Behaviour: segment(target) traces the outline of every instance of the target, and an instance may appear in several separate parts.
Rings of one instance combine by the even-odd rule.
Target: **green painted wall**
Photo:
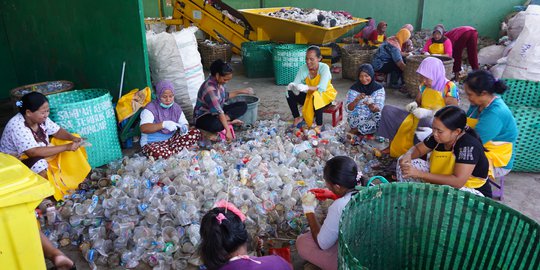
[[[167,6],[167,0],[143,0],[144,14],[145,17],[152,17],[156,18],[159,17],[159,1],[161,1],[163,8],[163,16],[165,17],[172,16],[172,4],[176,0],[170,0],[171,6]],[[226,3],[237,9],[256,8],[260,8],[260,0],[234,0],[232,1],[223,1]]]
[[[4,22],[10,50],[14,61],[12,68],[16,75],[18,86],[43,81],[63,79],[73,81],[77,89],[86,88],[104,88],[110,90],[113,96],[117,96],[120,82],[122,62],[126,60],[126,70],[124,82],[124,91],[134,88],[144,88],[150,81],[143,20],[142,0],[134,1],[85,0],[70,1],[66,0],[43,1],[33,0],[0,0],[0,14]],[[5,66],[1,66],[0,74],[6,72]],[[1,89],[6,89],[4,82],[0,81]]]
[[[373,17],[378,20],[386,20],[389,26],[388,31],[393,35],[403,24],[410,23],[417,28],[430,28],[439,23],[443,23],[449,29],[457,26],[468,25],[476,27],[479,31],[480,35],[494,38],[498,37],[500,23],[509,12],[513,11],[512,7],[523,4],[526,0],[455,0],[451,1],[445,0],[341,0],[264,0],[264,7],[294,6],[304,8],[315,8],[327,10],[345,10],[358,17]],[[261,5],[259,0],[223,0],[228,4],[236,8],[257,8]],[[157,0],[143,0],[145,5],[145,16],[158,17]],[[170,8],[166,12],[167,16],[172,15]],[[424,7],[420,6],[423,1],[425,3]]]
[[[14,65],[9,45],[9,41],[5,31],[5,28],[2,17],[0,17],[0,98],[5,98],[9,97],[9,91],[17,86],[17,78],[13,68]]]

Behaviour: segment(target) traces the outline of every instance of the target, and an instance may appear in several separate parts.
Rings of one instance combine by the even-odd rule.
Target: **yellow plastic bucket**
[[[49,181],[34,173],[14,157],[6,154],[0,153],[0,268],[5,269],[45,269],[45,262],[40,239],[39,230],[36,220],[34,209],[38,206],[42,199],[53,194],[54,190]]]

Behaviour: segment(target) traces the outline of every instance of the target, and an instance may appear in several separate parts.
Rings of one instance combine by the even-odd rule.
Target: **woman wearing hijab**
[[[367,38],[369,47],[370,46],[379,47],[386,39],[387,38],[385,34],[387,27],[387,23],[384,21],[380,21],[375,30],[371,32]]]
[[[435,26],[432,34],[432,38],[427,41],[424,47],[421,52],[427,55],[444,55],[452,57],[452,43],[449,38],[444,36],[445,30],[443,24],[439,24]]]
[[[147,156],[151,156],[155,158],[167,158],[185,148],[188,148],[197,143],[201,138],[201,134],[199,130],[195,129],[190,130],[185,115],[182,111],[181,106],[174,102],[174,85],[169,81],[161,81],[156,86],[156,92],[157,98],[147,105],[140,115],[141,119],[140,123],[142,152]]]
[[[390,148],[383,152],[389,152],[392,157],[399,157],[412,147],[414,143],[419,142],[415,136],[416,127],[431,127],[432,117],[435,111],[447,105],[457,105],[459,96],[457,86],[445,77],[445,70],[442,61],[434,57],[428,57],[422,61],[416,72],[422,77],[422,83],[417,94],[416,101],[411,103],[406,106],[405,110],[392,106],[385,106],[382,112],[380,125],[377,134],[390,140]]]
[[[364,44],[368,43],[368,39],[372,32],[375,31],[375,26],[376,22],[375,19],[368,17],[368,21],[365,27],[359,32],[355,35],[354,34],[354,38],[358,39],[359,43],[360,44]]]
[[[361,138],[362,136],[375,133],[378,127],[379,122],[385,99],[385,88],[374,80],[374,72],[373,67],[369,64],[364,64],[359,67],[358,74],[358,80],[351,86],[349,91],[348,91],[346,104],[347,118],[352,134],[357,135],[357,138]]]
[[[401,28],[395,36],[390,37],[384,42],[380,46],[375,53],[373,57],[372,64],[375,71],[383,73],[394,73],[398,76],[394,76],[393,81],[393,85],[396,85],[398,80],[401,78],[403,71],[406,67],[401,50],[401,46],[410,38],[411,34],[409,30],[405,28]]]

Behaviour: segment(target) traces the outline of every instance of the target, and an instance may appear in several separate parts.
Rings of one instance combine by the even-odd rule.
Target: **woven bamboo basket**
[[[70,81],[60,80],[58,81],[49,81],[26,85],[15,88],[10,91],[12,104],[15,110],[17,110],[15,103],[21,99],[25,94],[32,92],[37,92],[41,93],[46,96],[72,90],[74,87],[74,83]]]
[[[418,94],[418,90],[421,83],[421,77],[416,72],[422,61],[429,56],[423,55],[414,55],[406,58],[406,67],[403,74],[404,85],[408,92],[410,96],[414,97]],[[445,68],[446,78],[451,78],[453,73],[452,71],[453,67],[454,59],[450,57],[444,56],[431,56],[440,59],[443,63]]]
[[[346,79],[357,80],[357,74],[359,66],[366,63],[371,63],[372,58],[377,49],[375,49],[357,44],[349,44],[344,46],[341,50],[342,56],[341,55],[342,67],[342,77]]]
[[[342,39],[342,43],[349,44],[358,44],[358,42],[359,44],[358,39],[357,39],[351,36],[352,37],[346,37]]]
[[[201,55],[202,64],[204,69],[209,69],[211,64],[216,60],[221,59],[224,61],[228,62],[231,60],[232,54],[231,45],[227,44],[218,44],[214,43],[210,44],[206,42],[198,42],[198,48]]]

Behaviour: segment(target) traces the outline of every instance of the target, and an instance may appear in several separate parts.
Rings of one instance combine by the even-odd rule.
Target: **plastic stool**
[[[497,189],[492,191],[492,196],[493,198],[497,198],[501,201],[503,201],[504,189],[504,176],[500,176],[498,180],[499,183],[497,183],[489,178],[488,179],[489,183],[494,187]]]
[[[339,103],[335,105],[331,105],[326,108],[323,112],[332,114],[332,126],[335,127],[343,118],[343,103],[341,100]],[[335,114],[338,113],[338,115]]]

